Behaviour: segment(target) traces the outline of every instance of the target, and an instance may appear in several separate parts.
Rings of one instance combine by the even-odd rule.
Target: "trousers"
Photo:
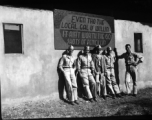
[[[76,77],[73,69],[71,68],[66,68],[64,73],[66,88],[67,88],[67,92],[69,100],[69,101],[73,101],[77,100],[77,86]]]
[[[133,85],[133,94],[137,94],[137,68],[136,68],[133,66],[127,66],[126,68],[125,79],[125,83],[127,94],[130,94],[131,93],[131,89],[129,84],[132,77]]]
[[[82,80],[83,87],[87,98],[90,99],[94,97],[96,97],[96,83],[94,79],[93,74],[92,76],[89,72],[89,74],[86,72],[82,72],[81,71],[80,76]]]
[[[99,96],[102,95],[102,96],[106,96],[107,94],[106,86],[106,82],[105,78],[103,74],[98,74],[95,76],[96,84],[97,92],[99,92]]]
[[[114,70],[112,67],[111,69],[107,69],[106,74],[106,79],[107,87],[109,88],[109,92],[112,94],[119,94],[120,92],[118,85],[116,82]]]

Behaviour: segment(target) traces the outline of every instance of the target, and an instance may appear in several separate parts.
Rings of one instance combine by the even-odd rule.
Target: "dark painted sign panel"
[[[90,14],[74,12],[70,11],[60,10],[55,9],[57,10],[54,10],[54,37],[55,49],[59,50],[62,49],[67,49],[69,45],[71,45],[75,46],[76,49],[81,49],[85,46],[88,45],[92,47],[97,46],[95,45],[100,45],[103,47],[109,46],[114,47],[114,20],[112,17],[102,16]]]

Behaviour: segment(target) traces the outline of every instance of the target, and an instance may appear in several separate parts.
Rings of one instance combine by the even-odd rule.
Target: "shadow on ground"
[[[124,96],[123,98],[119,98],[113,99],[109,98],[105,101],[102,99],[98,97],[98,102],[86,102],[84,99],[80,98],[79,99],[80,104],[78,105],[73,105],[75,106],[66,103],[62,100],[54,100],[53,101],[51,97],[49,97],[46,99],[33,101],[31,100],[16,105],[14,104],[10,106],[9,104],[7,105],[2,105],[2,118],[5,119],[14,119],[35,118],[53,118],[82,117],[104,117],[117,120],[120,119],[141,119],[145,118],[146,120],[151,118],[148,117],[152,114],[152,88],[145,88],[147,89],[140,90],[137,97],[129,96]]]
[[[152,115],[152,93],[148,92],[152,90],[152,88],[147,88],[144,90],[140,90],[138,95],[139,96],[135,97],[128,96],[127,100],[126,100],[112,106],[119,106],[119,110],[113,115],[115,116],[130,115]],[[130,101],[129,99],[130,97]]]
[[[152,100],[147,98],[143,99],[142,99],[129,102],[125,102],[120,104],[122,106],[117,112],[115,115],[115,116],[130,115],[152,115]]]

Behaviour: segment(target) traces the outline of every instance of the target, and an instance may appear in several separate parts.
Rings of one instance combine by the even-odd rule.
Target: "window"
[[[22,35],[23,25],[21,24],[15,24],[7,23],[3,23],[4,39],[5,53],[23,53],[22,48],[22,37],[23,39]]]
[[[142,37],[142,33],[134,33],[134,44],[135,52],[143,53],[143,44]]]

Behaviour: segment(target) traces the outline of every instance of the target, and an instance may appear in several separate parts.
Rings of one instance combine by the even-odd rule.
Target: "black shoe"
[[[93,98],[89,99],[90,102],[92,103],[93,102]]]
[[[133,94],[134,97],[137,97],[137,94]]]
[[[117,97],[121,98],[122,96],[120,94],[116,94],[116,98]]]
[[[126,96],[133,96],[131,95],[133,94],[130,93],[126,94]]]
[[[97,95],[100,96],[99,93],[99,91],[97,91]]]
[[[74,105],[74,102],[72,101],[69,103],[72,105]]]
[[[76,99],[74,102],[75,103],[78,105],[79,105],[79,103]]]
[[[106,100],[106,96],[104,94],[103,99]]]
[[[112,99],[115,99],[116,98],[114,94],[112,94]]]
[[[106,97],[110,97],[112,96],[107,94]]]
[[[130,94],[128,93],[124,93],[124,96],[130,96]]]
[[[95,96],[93,99],[96,103],[97,101],[96,97]]]

